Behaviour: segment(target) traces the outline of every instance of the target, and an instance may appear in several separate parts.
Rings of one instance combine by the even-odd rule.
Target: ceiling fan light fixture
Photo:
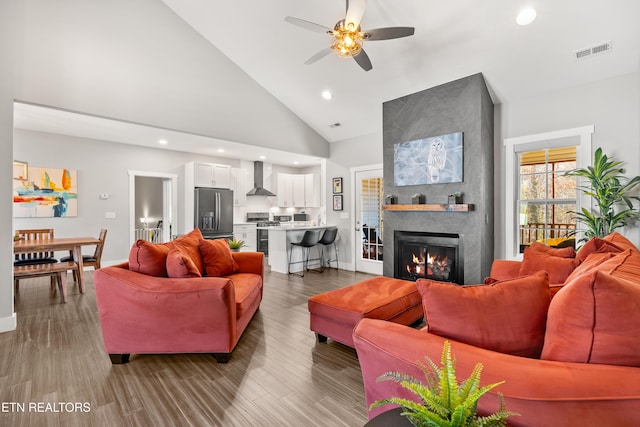
[[[332,43],[331,47],[340,57],[352,57],[358,55],[362,49],[362,41],[364,37],[363,33],[360,32],[360,27],[355,25],[354,23],[346,23],[344,19],[336,24],[333,31],[333,35],[334,39]]]

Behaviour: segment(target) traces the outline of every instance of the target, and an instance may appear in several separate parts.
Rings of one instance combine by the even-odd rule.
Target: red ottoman
[[[363,318],[371,318],[385,320],[406,325],[410,325],[423,317],[422,301],[414,282],[380,276],[357,283],[353,285],[316,295],[310,298],[308,302],[308,309],[310,313],[310,329],[316,333],[319,342],[324,342],[328,337],[354,348],[352,333],[357,323]]]

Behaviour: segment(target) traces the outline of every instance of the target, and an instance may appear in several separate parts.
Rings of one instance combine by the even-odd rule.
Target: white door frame
[[[360,218],[356,218],[356,201],[357,187],[356,174],[359,172],[363,172],[373,170],[383,170],[383,164],[372,164],[374,165],[360,166],[350,168],[350,174],[352,185],[351,184],[350,210],[353,214],[351,217],[350,231],[354,237],[351,241],[351,252],[354,256],[353,268],[357,271],[357,257],[361,255],[358,250],[359,246],[357,239],[355,237],[356,221]],[[382,275],[382,266],[381,268],[380,275]]]
[[[130,246],[135,242],[135,177],[148,177],[163,178],[163,230],[162,241],[165,242],[171,240],[170,231],[170,227],[173,231],[173,235],[177,233],[177,221],[178,217],[177,210],[177,197],[178,175],[176,174],[153,172],[129,170],[129,220]]]

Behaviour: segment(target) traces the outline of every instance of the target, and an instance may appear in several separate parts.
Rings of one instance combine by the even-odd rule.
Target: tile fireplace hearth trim
[[[394,211],[420,211],[443,212],[468,212],[473,210],[474,204],[385,204],[383,206],[383,210]]]

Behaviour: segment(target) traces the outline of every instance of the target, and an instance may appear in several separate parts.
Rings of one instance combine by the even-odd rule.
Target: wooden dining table
[[[14,253],[28,253],[54,251],[70,251],[78,268],[78,283],[80,292],[84,294],[85,288],[83,269],[82,246],[93,245],[100,244],[100,239],[93,237],[63,237],[44,240],[24,240],[14,241],[13,248]]]

